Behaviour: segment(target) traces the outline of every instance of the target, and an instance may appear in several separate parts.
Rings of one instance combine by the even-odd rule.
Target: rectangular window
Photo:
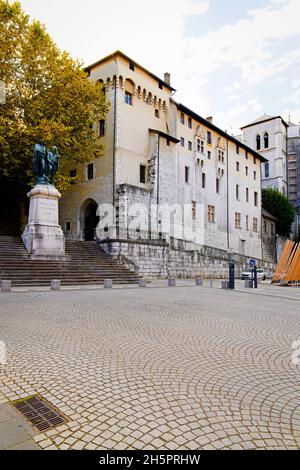
[[[170,147],[170,140],[168,138],[166,142],[168,147],[169,145]]]
[[[182,136],[180,140],[181,142],[181,146],[184,147],[185,145],[185,140]]]
[[[196,218],[196,201],[192,201],[192,219],[195,220]]]
[[[190,171],[189,167],[186,166],[185,169],[185,183],[187,183],[188,185],[189,181],[189,169]]]
[[[71,224],[68,220],[66,223],[66,230],[67,232],[71,230]]]
[[[144,165],[140,165],[140,183],[145,184],[146,182],[146,166]]]
[[[184,126],[185,122],[185,117],[184,113],[181,112],[180,119],[181,124],[183,124]]]
[[[267,232],[267,223],[265,219],[264,221],[263,228],[264,234],[268,233]]]
[[[250,189],[246,188],[246,202],[249,202],[249,190]]]
[[[130,70],[134,71],[135,70],[135,66],[133,62],[131,61],[130,60],[129,65]]]
[[[127,91],[125,91],[125,103],[129,105],[132,105],[132,93],[131,93]]]
[[[77,170],[76,169],[74,170],[70,170],[69,175],[71,178],[75,178],[77,175]]]
[[[265,178],[269,178],[269,164],[270,163],[266,162],[264,167],[265,171]]]
[[[192,151],[192,142],[190,141],[188,141],[188,150]]]
[[[236,199],[239,200],[239,186],[237,183],[236,188]]]
[[[190,117],[188,117],[188,126],[191,130],[192,128],[192,118]]]
[[[207,153],[207,157],[210,161],[211,157],[211,151],[208,151]]]
[[[163,90],[163,85],[160,81],[158,84],[158,85],[161,90]]]
[[[224,163],[224,151],[219,149],[218,152],[218,161]]]
[[[155,109],[155,117],[159,118],[160,117],[159,112],[159,110],[157,109]]]
[[[94,164],[92,163],[87,165],[87,179],[90,180],[94,178]]]
[[[256,175],[257,177],[256,171],[253,172],[254,180],[256,180]]]
[[[215,223],[215,206],[209,205],[208,206],[208,223]]]
[[[209,131],[207,131],[207,143],[211,145],[212,143],[212,133]]]
[[[246,160],[248,160],[248,152],[246,150],[245,155]]]
[[[219,194],[219,189],[220,183],[219,185],[220,181],[217,177],[216,182],[216,193]]]
[[[99,123],[99,137],[103,137],[105,134],[105,120],[100,120]]]
[[[247,214],[246,219],[246,230],[249,231],[249,217]]]
[[[254,217],[253,220],[253,231],[256,232],[258,231],[258,219]]]
[[[236,170],[238,173],[240,169],[240,165],[239,162],[236,162]]]
[[[240,153],[240,149],[239,145],[236,145],[236,153],[239,154]]]
[[[202,173],[202,189],[205,189],[206,183],[206,174],[204,173]]]
[[[254,157],[253,162],[255,166],[256,164],[256,157]]]
[[[201,139],[197,139],[197,151],[203,154],[204,152],[204,141]]]
[[[235,214],[235,228],[239,228],[240,230],[241,226],[241,214],[237,212]]]
[[[254,192],[254,205],[257,206],[258,206],[258,193],[256,192]]]
[[[248,175],[248,166],[245,167],[245,173],[247,177]]]

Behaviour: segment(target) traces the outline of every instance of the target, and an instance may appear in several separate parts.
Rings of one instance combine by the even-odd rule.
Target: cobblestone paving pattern
[[[135,288],[91,291],[39,292],[0,294],[0,337],[7,345],[7,364],[0,367],[1,403],[39,393],[70,418],[68,423],[45,433],[35,435],[34,439],[42,449],[294,449],[300,449],[300,367],[292,364],[292,342],[300,338],[300,290],[284,291],[284,297],[272,295],[272,288],[264,287],[264,295],[191,287],[141,289]]]

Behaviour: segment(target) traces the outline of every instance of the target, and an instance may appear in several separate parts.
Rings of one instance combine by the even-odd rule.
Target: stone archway
[[[92,199],[87,199],[82,205],[80,211],[80,222],[82,238],[83,240],[88,241],[94,240],[95,234],[95,230],[98,224],[99,220],[99,216],[97,214],[98,205],[96,201]]]

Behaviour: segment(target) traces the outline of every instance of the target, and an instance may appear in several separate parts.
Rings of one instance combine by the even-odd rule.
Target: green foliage
[[[296,213],[293,205],[289,202],[287,197],[282,194],[277,190],[272,188],[262,190],[262,205],[265,210],[269,212],[278,219],[276,224],[277,230],[277,234],[285,236],[289,236],[291,230],[291,226],[295,218]]]
[[[63,174],[68,161],[85,162],[103,155],[104,149],[92,128],[92,123],[105,118],[109,105],[99,86],[89,81],[79,62],[74,60],[65,52],[60,51],[49,36],[44,26],[37,21],[32,21],[23,11],[19,2],[10,3],[6,0],[0,0],[0,79],[5,84],[5,103],[0,104],[0,186],[9,188],[13,182],[14,190],[24,194],[32,180],[31,161],[33,146],[38,138],[43,138],[48,148],[53,144],[58,146],[61,165],[57,179],[60,189],[66,189],[71,181]]]

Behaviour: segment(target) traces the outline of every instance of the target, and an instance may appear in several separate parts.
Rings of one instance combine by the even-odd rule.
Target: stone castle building
[[[265,162],[262,169],[262,188],[267,188],[271,187],[277,189],[285,195],[288,196],[288,173],[287,150],[287,134],[288,124],[283,120],[281,116],[271,116],[265,115],[246,125],[241,128],[242,132],[242,141],[265,157],[268,161]]]
[[[232,252],[239,267],[246,263],[249,257],[262,258],[261,227],[261,163],[268,162],[261,153],[251,148],[251,139],[241,142],[214,125],[211,118],[205,119],[174,99],[175,91],[170,82],[170,75],[166,73],[163,80],[156,76],[118,50],[87,68],[90,80],[101,83],[111,106],[106,119],[95,124],[95,129],[106,149],[104,157],[83,165],[69,165],[70,175],[78,178],[62,199],[60,209],[61,224],[67,238],[80,240],[93,239],[99,219],[98,206],[102,204],[112,204],[116,210],[116,217],[113,223],[98,231],[97,235],[105,250],[135,266],[142,274],[157,275],[192,275],[227,269],[227,251]],[[188,219],[193,229],[196,220],[201,219],[202,238],[196,242],[184,234],[177,236],[174,230],[166,230],[160,219],[160,213],[153,214],[151,208],[154,204],[182,207],[187,206],[190,213]],[[132,230],[128,227],[131,206],[137,202],[148,209],[143,226]],[[285,188],[284,166],[282,162],[282,178],[278,184]],[[173,220],[173,229],[177,222]]]

